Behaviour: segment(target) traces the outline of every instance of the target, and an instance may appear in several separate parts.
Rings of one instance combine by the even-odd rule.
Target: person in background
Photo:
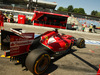
[[[4,31],[4,14],[3,16],[2,11],[0,11],[0,33],[2,28]]]
[[[31,20],[29,15],[27,16],[28,22],[28,24],[31,24]]]
[[[5,10],[4,14],[5,18],[4,16],[4,22],[7,22],[8,16],[7,12]]]
[[[82,31],[84,32],[86,25],[84,23],[82,26]]]
[[[73,23],[72,26],[73,28],[75,25],[75,23]]]
[[[96,30],[96,25],[93,25],[93,32],[96,33],[95,28]]]
[[[89,27],[89,32],[93,33],[92,32],[93,24],[91,22],[91,25]]]
[[[79,31],[79,27],[77,25],[76,30]]]
[[[14,21],[13,15],[14,16],[10,11],[9,17],[10,23],[13,23]]]

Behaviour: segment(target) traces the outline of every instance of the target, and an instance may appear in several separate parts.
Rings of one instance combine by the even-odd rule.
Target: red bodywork
[[[3,24],[4,20],[3,19],[4,15],[0,15],[0,26],[5,26]]]
[[[73,45],[75,40],[71,38],[74,36],[68,35],[62,35],[58,34],[58,32],[53,31],[49,31],[45,33],[41,36],[41,43],[45,46],[52,50],[54,51],[52,52],[56,52],[61,51],[68,49],[71,45]]]
[[[100,66],[99,64],[99,68],[97,74],[98,75],[100,75]]]
[[[76,40],[72,38],[74,38],[74,37],[70,35],[63,35],[58,33],[58,31],[48,31],[43,34],[39,36],[40,40],[36,42],[39,42],[44,46],[48,48],[49,51],[49,49],[52,50],[54,52],[58,52],[63,51],[68,49],[72,46],[73,46]],[[30,46],[33,47],[35,47],[35,45],[32,45],[32,41],[34,43],[35,40],[39,38],[34,39],[34,33],[21,33],[17,31],[13,30],[13,33],[15,33],[18,35],[10,35],[10,56],[16,56],[26,53],[30,52],[29,51]],[[9,35],[5,36],[5,37],[9,37],[7,36]]]

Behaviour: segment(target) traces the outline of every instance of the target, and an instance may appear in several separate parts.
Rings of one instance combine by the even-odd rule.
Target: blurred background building
[[[51,2],[40,0],[0,0],[0,8],[11,9],[17,10],[15,9],[20,10],[26,10],[26,12],[28,8],[29,9],[34,10],[35,7],[37,7],[37,10],[44,10],[42,9],[49,10],[54,10],[56,8],[57,4],[56,2]]]

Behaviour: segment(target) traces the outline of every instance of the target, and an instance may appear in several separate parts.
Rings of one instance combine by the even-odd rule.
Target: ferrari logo
[[[48,36],[46,36],[45,39],[48,40]]]
[[[68,47],[68,43],[66,43],[65,45],[66,49]]]

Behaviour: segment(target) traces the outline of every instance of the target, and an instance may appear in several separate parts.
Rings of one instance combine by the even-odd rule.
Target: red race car
[[[62,52],[66,52],[72,49],[70,48],[73,46],[77,46],[79,48],[84,48],[85,46],[85,40],[82,38],[77,39],[74,37],[70,35],[60,34],[58,33],[58,29],[53,30],[55,31],[48,31],[43,34],[42,34],[34,39],[32,33],[26,33],[28,34],[22,33],[23,34],[19,33],[18,33],[13,30],[13,32],[9,32],[7,30],[7,32],[6,33],[5,30],[2,31],[3,34],[5,32],[6,34],[9,33],[10,41],[10,51],[6,51],[6,56],[10,55],[11,56],[11,60],[17,59],[15,60],[20,60],[22,61],[23,59],[23,55],[24,57],[24,61],[23,61],[28,70],[32,72],[33,74],[38,75],[43,74],[47,69],[50,63],[51,59],[51,57],[54,57],[54,55],[64,53]],[[4,45],[6,44],[3,44],[4,41],[2,40],[5,40],[3,39],[9,36],[5,35],[7,36],[4,37],[4,35],[1,35],[1,37],[2,41],[1,39],[2,44]],[[4,46],[0,48],[2,48],[2,49],[5,47]],[[6,46],[9,49],[7,46],[9,45]]]

